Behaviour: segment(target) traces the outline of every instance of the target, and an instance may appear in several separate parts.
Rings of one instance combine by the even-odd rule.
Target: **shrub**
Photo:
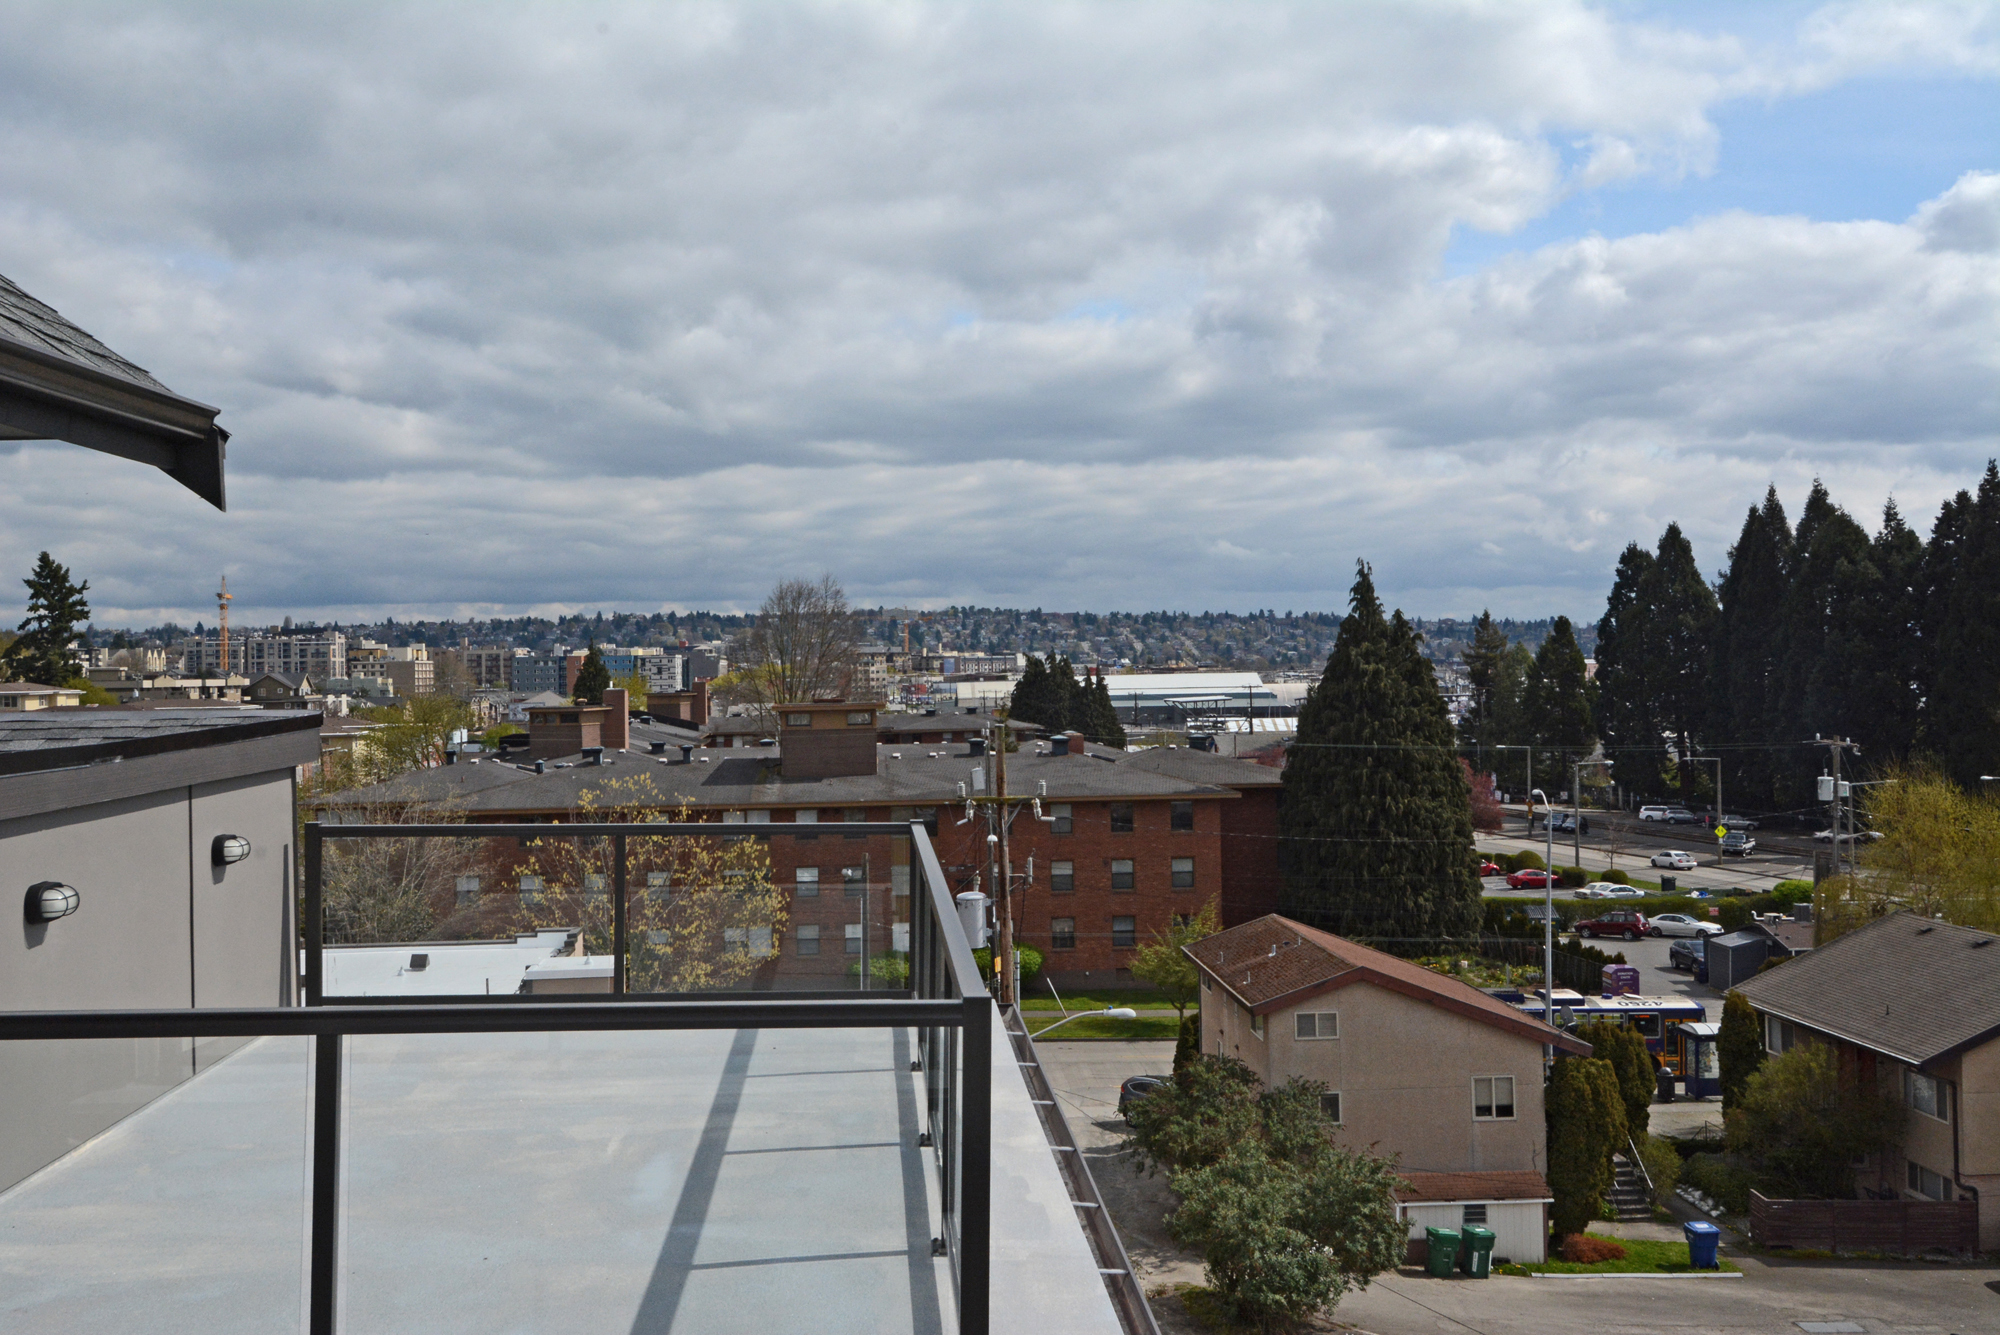
[[[1589,874],[1582,867],[1567,866],[1557,868],[1556,878],[1558,886],[1562,888],[1580,888],[1589,882]]]
[[[1722,1104],[1725,1115],[1740,1101],[1746,1083],[1763,1062],[1765,1051],[1760,1023],[1753,1007],[1739,992],[1732,990],[1726,997],[1717,1040]]]
[[[1639,1142],[1639,1153],[1652,1187],[1654,1203],[1662,1206],[1673,1193],[1682,1172],[1684,1163],[1681,1153],[1673,1142],[1660,1136],[1649,1135]]]
[[[1778,882],[1769,893],[1774,902],[1781,903],[1787,907],[1797,903],[1812,901],[1814,888],[1812,881],[1801,879],[1786,879]]]
[[[1579,1264],[1593,1264],[1605,1261],[1626,1259],[1627,1249],[1612,1239],[1577,1232],[1565,1237],[1558,1252],[1564,1261]]]
[[[1198,1008],[1187,1013],[1180,1026],[1173,1063],[1173,1072],[1178,1073],[1200,1054],[1200,1013]]]
[[[1882,1151],[1897,1139],[1903,1120],[1903,1105],[1896,1095],[1842,1081],[1834,1048],[1824,1043],[1804,1043],[1766,1061],[1748,1078],[1725,1123],[1730,1150],[1749,1159],[1786,1194],[1799,1197],[1845,1198],[1854,1196],[1854,1161]]]
[[[1556,1061],[1546,1100],[1548,1182],[1554,1199],[1550,1214],[1552,1230],[1558,1237],[1582,1232],[1597,1215],[1613,1177],[1611,1155],[1625,1140],[1623,1099],[1611,1063],[1597,1058],[1562,1057]]]
[[[1510,871],[1517,871],[1526,869],[1545,870],[1547,865],[1541,856],[1531,851],[1524,851],[1517,853],[1509,854],[1508,859],[1511,864]]]
[[[1045,961],[1042,953],[1034,947],[1017,943],[1015,948],[1019,958],[1021,986],[1024,992],[1038,977]],[[993,975],[992,950],[982,946],[973,952],[976,964],[982,976],[991,979]]]
[[[1656,1070],[1644,1039],[1636,1030],[1614,1022],[1588,1020],[1575,1028],[1576,1037],[1592,1045],[1593,1057],[1609,1061],[1616,1076],[1625,1116],[1627,1135],[1636,1142],[1648,1136],[1649,1108],[1657,1093]]]
[[[1202,1054],[1175,1071],[1172,1080],[1129,1109],[1127,1119],[1139,1167],[1172,1169],[1207,1166],[1220,1160],[1229,1147],[1257,1134],[1259,1120],[1258,1077],[1246,1064],[1232,1058]]]
[[[893,953],[888,955],[874,956],[869,961],[869,976],[887,988],[900,989],[908,986],[910,967],[907,954]],[[862,962],[858,959],[850,963],[848,970],[850,976],[859,977]]]
[[[1627,873],[1619,869],[1612,869],[1602,874],[1600,879],[1606,882],[1621,885],[1631,885],[1631,879]]]
[[[1742,899],[1725,899],[1719,906],[1718,921],[1725,931],[1732,932],[1744,928],[1752,917],[1751,905]]]
[[[1702,1153],[1689,1158],[1684,1164],[1680,1179],[1682,1183],[1708,1196],[1729,1212],[1739,1214],[1747,1213],[1749,1208],[1749,1194],[1755,1183],[1753,1176],[1744,1166],[1724,1154]]]

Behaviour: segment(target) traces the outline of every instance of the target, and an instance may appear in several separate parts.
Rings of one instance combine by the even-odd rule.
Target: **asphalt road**
[[[1343,1299],[1326,1331],[1348,1326],[1375,1335],[1800,1335],[1802,1322],[1849,1323],[1843,1329],[1878,1335],[1962,1335],[2000,1331],[2000,1268],[1896,1263],[1768,1261],[1732,1251],[1744,1279],[1645,1278],[1436,1280],[1408,1267],[1378,1278],[1367,1289]],[[1161,1074],[1171,1068],[1171,1042],[1051,1042],[1037,1046],[1052,1085],[1078,1140],[1167,1335],[1201,1330],[1169,1295],[1172,1284],[1202,1282],[1201,1262],[1172,1243],[1159,1221],[1173,1201],[1162,1180],[1135,1174],[1129,1157],[1116,1150],[1125,1130],[1115,1108],[1119,1083],[1129,1074]],[[1635,942],[1637,953],[1657,947],[1663,959],[1665,943]],[[1657,969],[1642,962],[1652,988]]]

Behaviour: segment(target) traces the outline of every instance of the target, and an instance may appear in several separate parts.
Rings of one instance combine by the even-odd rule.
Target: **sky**
[[[221,515],[152,469],[64,445],[0,443],[0,571],[26,571],[43,548],[88,580],[99,625],[213,618],[216,578],[227,573],[238,620],[754,607],[778,579],[833,573],[857,603],[1116,609],[1343,608],[1357,560],[1412,615],[1598,616],[1620,550],[1679,521],[1711,573],[1768,484],[1796,511],[1814,477],[1871,526],[1891,494],[1919,529],[2000,450],[2000,4],[1382,3],[1240,4],[15,4],[0,9],[0,271],[186,396],[223,409],[230,509]]]

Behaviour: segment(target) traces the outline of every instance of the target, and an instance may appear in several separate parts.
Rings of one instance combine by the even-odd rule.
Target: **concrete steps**
[[[1617,1220],[1621,1222],[1649,1221],[1652,1217],[1652,1208],[1644,1179],[1625,1155],[1613,1155],[1614,1183],[1607,1197],[1607,1203],[1611,1206]]]

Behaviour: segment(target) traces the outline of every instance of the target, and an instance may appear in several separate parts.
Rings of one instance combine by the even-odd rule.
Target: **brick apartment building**
[[[860,957],[898,948],[908,915],[908,842],[891,836],[843,836],[840,823],[924,821],[956,890],[993,891],[985,810],[967,799],[992,792],[994,760],[983,739],[882,744],[877,737],[885,721],[872,703],[831,702],[781,709],[775,746],[697,747],[692,730],[635,724],[628,749],[615,737],[589,738],[559,710],[533,713],[530,750],[542,769],[484,756],[402,777],[341,799],[371,806],[445,805],[472,823],[571,819],[587,789],[604,793],[639,779],[664,809],[686,804],[701,818],[744,823],[768,848],[774,881],[792,892],[788,918],[766,986],[824,986]],[[1130,981],[1131,956],[1154,932],[1218,899],[1229,922],[1249,915],[1276,884],[1276,821],[1277,772],[1251,763],[1183,751],[1123,752],[1068,736],[1025,744],[1005,757],[1009,794],[1018,797],[1009,831],[1017,939],[1045,953],[1045,971],[1058,986],[1113,986]],[[955,717],[937,716],[933,735],[951,732]]]

